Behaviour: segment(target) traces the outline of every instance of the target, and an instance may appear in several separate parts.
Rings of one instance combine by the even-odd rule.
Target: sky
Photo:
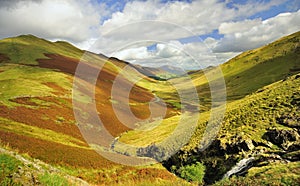
[[[183,1],[169,0],[143,0],[139,1],[127,0],[123,1],[105,0],[0,0],[0,39],[25,34],[32,34],[52,41],[61,40],[67,41],[82,49],[115,57],[137,64],[154,67],[169,65],[178,67],[187,70],[203,68],[208,66],[221,64],[244,51],[256,48],[267,44],[283,36],[291,34],[300,30],[300,0],[187,0]]]

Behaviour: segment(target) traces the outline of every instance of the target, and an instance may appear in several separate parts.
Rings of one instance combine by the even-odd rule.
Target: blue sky
[[[269,43],[281,37],[300,30],[300,0],[197,0],[177,1],[153,0],[133,1],[95,0],[80,1],[76,0],[17,0],[15,1],[0,1],[0,38],[4,38],[24,34],[32,34],[50,40],[65,40],[80,48],[118,58],[142,65],[156,67],[167,64],[187,69],[195,69],[222,63],[244,51],[259,47]]]

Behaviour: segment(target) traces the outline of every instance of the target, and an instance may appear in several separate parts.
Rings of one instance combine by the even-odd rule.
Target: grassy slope
[[[267,129],[271,127],[280,129],[287,128],[277,122],[276,118],[288,114],[297,116],[298,106],[291,104],[298,95],[300,85],[300,81],[293,76],[286,81],[282,81],[291,75],[299,73],[300,69],[299,43],[300,39],[300,32],[288,36],[283,38],[264,47],[246,52],[234,58],[228,62],[220,66],[223,72],[226,83],[228,103],[226,113],[218,139],[221,141],[221,146],[226,146],[227,143],[235,143],[236,139],[241,136],[243,140],[250,140],[258,144],[270,144],[262,136],[266,133]],[[204,112],[200,120],[196,131],[189,144],[183,148],[183,154],[174,155],[184,159],[182,161],[191,163],[192,159],[203,159],[207,166],[211,166],[214,161],[218,169],[212,167],[208,168],[208,174],[206,178],[224,174],[239,158],[246,156],[242,152],[222,158],[212,155],[205,157],[193,154],[199,146],[209,116],[209,112]],[[149,145],[153,143],[159,143],[162,137],[172,133],[179,120],[174,117],[163,121],[163,125],[159,126],[153,130],[147,131],[131,131],[122,135],[119,141],[130,144]],[[207,80],[203,72],[197,72],[190,75],[198,88],[200,97],[209,102]],[[264,176],[275,173],[278,177],[282,172],[276,172],[277,167],[282,167],[282,164],[275,163],[267,166],[276,170],[267,172],[267,167],[261,169],[260,179],[265,180]],[[178,83],[187,94],[189,93],[189,85],[185,82],[184,77],[171,80],[174,83]],[[275,145],[266,150],[269,154],[279,149]],[[250,169],[248,182],[251,180],[256,169]],[[299,178],[292,178],[295,174],[291,173],[292,176],[287,178],[293,181]],[[231,162],[226,165],[226,158],[231,159]],[[299,163],[295,163],[291,166],[299,167]],[[212,73],[214,70],[209,70],[205,73]],[[269,183],[261,180],[260,184]],[[189,127],[189,121],[187,121],[185,126]],[[286,170],[288,176],[291,169]],[[254,151],[260,149],[259,145]],[[157,124],[153,121],[153,125]],[[151,136],[159,136],[154,138]],[[233,179],[232,184],[235,183]],[[251,154],[251,152],[245,154]]]
[[[239,160],[245,157],[253,156],[258,159],[263,159],[268,157],[272,154],[281,154],[285,151],[280,147],[269,142],[264,136],[269,129],[288,130],[295,130],[279,122],[281,121],[278,119],[285,116],[296,117],[295,122],[299,114],[299,108],[300,88],[300,75],[296,75],[269,85],[263,88],[258,92],[236,101],[231,102],[227,106],[227,111],[220,131],[216,140],[221,143],[214,144],[207,150],[203,152],[196,152],[202,146],[199,146],[203,132],[203,126],[205,126],[205,121],[201,122],[189,144],[182,149],[182,152],[176,155],[180,160],[174,161],[184,162],[189,164],[196,160],[203,162],[207,167],[206,181],[211,181],[216,179],[220,179],[223,174],[227,171]],[[256,167],[251,169],[245,178],[233,178],[229,180],[222,181],[218,184],[230,185],[237,184],[261,184],[265,185],[275,183],[279,185],[287,183],[299,183],[300,178],[293,169],[299,170],[300,162],[287,163],[275,160],[273,164],[267,161]],[[241,144],[244,140],[256,145],[251,150],[243,149]],[[224,156],[222,149],[226,149]]]
[[[300,71],[300,51],[299,47],[300,35],[300,31],[291,35],[282,38],[270,44],[263,47],[245,52],[219,66],[221,68],[226,83],[227,95],[227,100],[230,101],[236,100],[254,92],[260,88],[269,84],[275,82]],[[207,76],[213,73],[213,69],[208,69],[210,70],[201,71],[191,74],[190,76],[193,80],[194,84],[187,85],[185,78],[176,78],[172,81],[179,84],[188,94],[194,86],[196,86],[199,94],[200,100],[202,100],[202,104],[207,107],[205,110],[209,109],[210,95],[209,85],[207,82]],[[210,79],[214,82],[214,77]]]
[[[288,76],[296,73],[300,71],[300,52],[299,48],[300,36],[300,32],[291,35],[280,39],[264,47],[249,51],[240,55],[226,63],[221,67],[225,77],[227,87],[230,87],[227,89],[228,99],[230,100],[234,100],[245,96],[253,92],[262,87],[271,83],[282,79]]]
[[[263,47],[243,53],[224,64],[220,66],[223,72],[225,80],[228,101],[234,101],[254,92],[263,87],[277,81],[296,73],[300,71],[300,54],[299,50],[300,32],[299,32],[283,38],[282,38],[275,42]],[[184,77],[172,79],[163,83],[172,85],[174,83],[184,94],[189,95],[193,87],[197,87],[202,110],[203,111],[207,110],[210,106],[210,91],[207,82],[206,74],[214,73],[214,69],[210,68],[204,72],[200,71],[192,74],[188,77]],[[163,121],[161,125],[154,130],[146,131],[131,131],[122,135],[120,139],[121,142],[139,145],[137,144],[147,145],[160,142],[162,136],[166,136],[171,134],[178,123],[178,116],[173,117]],[[163,87],[161,82],[156,88],[158,92],[157,95],[164,98],[170,102],[177,103],[179,98],[175,92],[169,93],[168,91],[174,91],[167,86]],[[209,112],[201,112],[201,121],[199,121],[199,127],[202,131],[197,133],[199,135],[204,132],[205,124],[210,115]],[[148,126],[155,125],[158,122],[154,122]],[[193,117],[199,117],[197,112]],[[194,84],[190,83],[190,78],[192,79]],[[189,120],[185,126],[189,127]],[[239,105],[239,102],[235,102],[234,105]],[[152,138],[152,136],[159,136],[156,138]],[[138,140],[142,137],[143,140]]]
[[[219,179],[227,171],[239,160],[244,157],[251,156],[259,159],[255,154],[267,153],[265,154],[279,153],[283,151],[279,146],[273,145],[263,137],[269,128],[292,130],[291,128],[282,125],[278,119],[287,115],[291,117],[299,116],[299,103],[295,102],[299,97],[300,84],[299,75],[288,78],[291,75],[299,73],[300,61],[299,51],[300,31],[289,36],[282,38],[275,42],[261,48],[246,52],[234,58],[228,62],[220,66],[223,72],[226,83],[228,101],[225,117],[222,123],[222,126],[217,138],[220,142],[219,146],[214,144],[206,152],[197,152],[206,123],[205,119],[199,123],[199,126],[189,144],[183,148],[182,152],[176,156],[181,158],[183,162],[190,163],[197,159],[203,162],[207,167],[207,171],[205,179],[210,184],[212,180]],[[233,178],[221,181],[219,185],[250,185],[254,184],[265,185],[271,184],[280,185],[295,183],[299,183],[300,179],[293,169],[299,170],[299,162],[295,162],[287,165],[279,161],[275,161],[275,163],[264,162],[268,165],[260,168],[251,168],[245,178]],[[225,155],[220,155],[221,148],[230,149],[230,144],[235,144],[244,140],[256,144],[255,148],[247,152],[241,149],[236,152],[225,151]],[[205,76],[197,73],[192,76],[201,89],[207,89],[205,82]]]
[[[224,143],[228,142],[227,140],[236,135],[243,136],[243,138],[249,138],[257,142],[265,142],[262,136],[266,131],[267,128],[274,127],[284,128],[285,127],[278,123],[276,119],[285,114],[297,114],[298,105],[292,102],[294,99],[298,99],[300,95],[299,93],[300,87],[300,79],[294,75],[286,80],[281,80],[270,85],[263,87],[260,91],[239,100],[227,104],[227,109],[226,114],[222,123],[222,127],[218,135]],[[185,149],[192,149],[197,147],[201,139],[199,137],[203,133],[203,129],[199,126],[190,143]],[[205,122],[206,120],[200,122]]]
[[[105,159],[100,156],[88,147],[76,125],[73,115],[71,101],[72,75],[55,70],[38,67],[37,59],[48,59],[43,53],[59,55],[72,59],[79,60],[84,52],[65,42],[50,42],[31,35],[27,35],[14,38],[5,39],[0,41],[0,52],[1,56],[0,67],[0,105],[1,109],[0,114],[0,137],[3,144],[8,144],[13,148],[53,165],[60,166],[75,176],[79,176],[93,183],[100,184],[104,183],[109,184],[124,183],[126,185],[146,182],[160,185],[172,182],[185,183],[169,173],[161,166],[139,167],[135,168],[116,164]],[[122,76],[130,80],[137,78],[142,79],[138,84],[149,86],[156,81],[152,82],[141,74],[132,69],[124,71],[119,67],[94,54],[90,54],[84,59],[97,63],[106,63],[103,70],[112,74],[117,74],[121,72]]]
[[[241,98],[273,82],[277,81],[297,72],[299,69],[299,48],[297,44],[299,43],[299,33],[296,33],[260,49],[254,50],[244,53],[221,66],[223,71],[227,87],[228,99],[231,101]],[[23,49],[23,47],[16,47],[17,41],[8,41],[4,40],[0,45],[0,49],[4,51],[0,53],[6,53],[13,63],[19,63],[21,58],[22,63],[27,62],[30,64],[36,64],[35,58],[46,58],[35,51],[45,52],[45,50],[49,50],[54,53],[57,52],[65,56],[78,58],[82,53],[82,51],[74,50],[68,44],[59,42],[54,44],[43,40],[36,42],[39,44],[28,47],[32,49]],[[249,112],[239,110],[240,106],[251,110],[252,106],[242,105],[251,99],[247,97],[239,101],[236,101],[228,106],[228,114],[225,120],[224,128],[221,132],[229,138],[221,139],[224,143],[230,139],[235,133],[246,132],[245,137],[250,136],[254,138],[258,141],[261,140],[261,135],[269,125],[269,120],[265,123],[260,124],[260,120],[256,120],[259,124],[246,126],[244,125],[252,120],[249,116]],[[175,89],[170,86],[170,82],[159,82],[143,78],[137,84],[151,90],[166,101],[175,105],[178,103],[178,98],[176,95]],[[200,97],[205,103],[209,103],[209,88],[205,76],[200,73],[194,73],[191,76],[195,84],[198,88]],[[143,132],[129,132],[127,136],[125,135],[121,138],[124,142],[135,143],[142,145],[147,145],[153,142],[160,142],[161,136],[155,139],[147,137],[142,141],[138,141],[140,135],[145,136]],[[160,135],[165,136],[172,131],[171,129],[175,127],[177,121],[176,116],[163,121],[167,124],[162,126],[156,130],[146,132],[147,136]],[[205,112],[194,137],[191,141],[189,145],[185,147],[184,151],[188,152],[196,147],[199,142],[199,138],[202,134],[205,121],[210,114]],[[134,71],[123,71],[117,65],[109,64],[108,70],[112,70],[116,72],[120,72],[125,78],[134,79],[141,77],[141,75]],[[181,84],[182,90],[189,94],[189,88],[181,78],[170,81],[175,82]],[[266,103],[256,102],[259,97],[256,94],[250,98],[255,101],[251,104],[257,103],[258,107]],[[18,43],[26,45],[31,39],[27,42],[23,35]],[[53,94],[53,90],[49,88],[49,91],[45,91],[45,95]],[[50,70],[50,73],[55,73],[58,77],[63,74]],[[6,103],[15,104],[6,97]],[[23,51],[35,54],[26,56]],[[11,47],[5,47],[5,43],[10,43]],[[261,110],[261,116],[264,116],[265,110]],[[5,63],[1,68],[9,68]],[[66,86],[67,82],[59,85],[62,87]],[[237,118],[239,113],[247,113]],[[60,84],[61,80],[53,80],[55,82]],[[48,47],[42,48],[37,47],[44,45]],[[234,125],[231,125],[231,122],[238,122]],[[241,120],[241,118],[247,119],[247,121]],[[44,85],[40,81],[39,85]],[[15,52],[19,55],[14,56]],[[14,70],[15,66],[10,69]],[[99,58],[94,56],[92,58]],[[281,95],[283,92],[279,92]],[[262,131],[259,133],[256,131]]]

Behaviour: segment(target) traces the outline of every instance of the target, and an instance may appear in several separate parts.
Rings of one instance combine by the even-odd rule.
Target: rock
[[[251,150],[255,148],[251,139],[244,139],[240,136],[236,136],[232,138],[231,141],[226,143],[226,153],[229,154],[236,154],[242,151],[247,151]]]
[[[284,156],[282,157],[290,161],[300,161],[300,150],[292,152],[282,155]]]
[[[299,128],[300,130],[300,117],[297,115],[284,115],[282,116],[281,116],[277,118],[276,119],[276,120],[279,124],[293,128]]]
[[[145,157],[149,157],[154,159],[160,162],[166,158],[167,156],[167,151],[160,147],[155,144],[152,144],[148,146],[144,148],[145,147],[138,148],[136,153],[137,153],[138,156]]]
[[[197,154],[203,154],[200,156],[224,156],[226,153],[226,146],[222,145],[222,144],[221,140],[217,139],[216,139],[214,140],[213,140],[211,144],[204,150],[202,149],[204,148],[197,148]]]
[[[295,142],[291,144],[287,147],[288,149],[288,151],[296,151],[300,149],[300,142]]]
[[[299,144],[300,137],[297,131],[298,130],[290,129],[268,129],[268,130],[263,136],[263,138],[284,149],[285,150],[297,150],[299,149],[299,145],[296,144]]]

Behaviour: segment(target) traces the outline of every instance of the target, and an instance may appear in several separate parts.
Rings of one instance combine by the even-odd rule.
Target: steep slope
[[[261,48],[245,52],[221,65],[220,68],[223,72],[223,77],[225,80],[227,97],[227,101],[230,102],[240,99],[256,91],[265,86],[282,79],[286,78],[295,73],[300,72],[300,55],[299,50],[300,32],[282,38],[275,42]],[[215,76],[217,69],[216,67],[207,67],[209,68],[190,72],[188,76],[171,79],[166,82],[172,84],[176,84],[177,91],[180,90],[185,95],[192,95],[191,92],[196,88],[198,92],[200,104],[201,118],[203,121],[208,119],[210,116],[209,110],[211,106],[211,92],[208,81],[206,76],[209,76],[213,82],[212,84],[219,81],[219,76]],[[131,131],[122,134],[120,141],[126,143],[134,143],[146,146],[152,143],[158,143],[165,136],[167,136],[172,133],[181,117],[177,116],[174,116],[163,121],[163,125],[154,130],[146,131]],[[186,129],[192,124],[187,120]],[[203,123],[199,125],[205,129],[205,125]],[[192,116],[196,118],[199,111]],[[163,92],[158,92],[157,95],[163,95]],[[190,78],[192,79],[193,83],[188,83]],[[158,138],[151,138],[154,134]],[[155,125],[155,122],[154,122],[148,126]],[[166,97],[172,95],[170,92]],[[184,134],[182,138],[186,137]],[[261,60],[255,60],[259,58]]]
[[[231,102],[227,106],[227,111],[220,130],[217,137],[208,148],[203,151],[201,143],[201,137],[207,121],[200,121],[199,126],[189,144],[167,161],[164,164],[171,169],[171,168],[180,175],[180,167],[188,165],[192,165],[198,162],[202,162],[206,167],[204,182],[211,184],[217,180],[235,175],[246,175],[246,178],[238,178],[226,179],[218,183],[219,185],[250,184],[275,184],[300,183],[300,178],[298,172],[300,165],[299,157],[300,145],[300,130],[299,125],[300,95],[299,91],[300,83],[300,73],[262,88],[257,92],[251,95],[236,101]],[[237,164],[239,169],[231,170]]]
[[[171,157],[164,165],[171,171],[180,176],[184,175],[183,171],[184,167],[196,166],[198,161],[203,163],[206,167],[204,181],[211,184],[220,179],[241,159],[244,167],[237,172],[228,172],[228,176],[245,174],[251,165],[255,167],[249,170],[249,178],[245,178],[244,182],[250,184],[254,175],[263,179],[270,174],[275,174],[276,183],[280,184],[279,176],[283,173],[279,169],[285,166],[284,162],[297,161],[287,165],[288,169],[283,170],[288,172],[286,176],[287,182],[299,182],[299,178],[292,169],[299,170],[299,146],[300,142],[299,133],[299,93],[300,81],[299,68],[300,64],[299,47],[300,31],[259,49],[243,53],[230,61],[220,66],[223,71],[229,100],[219,134],[208,149],[202,151],[202,138],[209,120],[210,112],[203,112],[199,121],[197,130],[188,144],[179,152]],[[119,140],[124,143],[135,144],[142,146],[140,155],[157,156],[168,147],[157,145],[167,136],[173,132],[179,119],[177,115],[163,121],[162,125],[152,130],[130,131],[122,134]],[[209,87],[204,73],[214,73],[215,68],[209,68],[204,70],[189,73],[198,87],[200,97],[204,101],[209,102]],[[186,83],[185,77],[168,80],[174,83],[179,83],[180,87],[188,96],[190,89]],[[186,134],[182,132],[176,134],[178,139],[185,139]],[[185,128],[191,127],[191,120],[185,120]],[[139,153],[137,152],[129,152],[119,147],[119,151],[123,153]],[[233,180],[227,185],[238,183],[243,179]],[[265,180],[258,180],[252,183],[263,184]],[[266,171],[273,167],[275,171]],[[212,131],[219,131],[216,126]],[[149,126],[157,124],[153,122]],[[262,171],[260,174],[254,171]],[[256,167],[265,166],[260,169]],[[195,113],[191,118],[196,117]],[[265,183],[273,183],[270,181]]]
[[[237,56],[225,63],[220,65],[226,84],[227,97],[227,101],[231,101],[239,99],[254,92],[260,88],[267,85],[299,72],[300,70],[300,31],[291,35],[282,38],[274,42],[260,48],[245,52]],[[203,110],[206,110],[210,108],[210,89],[207,77],[214,73],[214,68],[208,68],[198,72],[191,73],[190,75],[199,93],[200,100],[205,107]],[[195,87],[190,87],[185,84],[185,78],[178,78],[171,81],[180,84],[187,94]],[[218,81],[218,79],[211,79],[211,81]]]
[[[157,183],[161,182],[176,181],[182,182],[159,165],[152,167],[140,167],[136,168],[117,164],[102,157],[87,144],[80,130],[74,116],[72,101],[72,89],[75,70],[83,55],[85,55],[89,70],[96,71],[98,63],[103,65],[96,82],[95,93],[97,113],[103,122],[106,129],[114,136],[131,129],[127,126],[123,125],[114,114],[113,104],[121,105],[115,109],[122,108],[122,104],[130,104],[130,109],[137,118],[147,118],[150,113],[148,105],[155,96],[150,90],[139,85],[149,86],[157,81],[148,78],[134,69],[130,68],[124,69],[106,60],[108,58],[91,53],[83,51],[65,42],[51,42],[29,35],[1,40],[0,44],[0,138],[2,146],[8,145],[12,148],[53,165],[60,166],[70,171],[72,175],[80,177],[91,183],[102,184],[112,184],[120,182],[127,183],[138,183],[148,181]],[[83,96],[79,98],[82,103],[86,105],[86,110],[82,111],[90,122],[84,125],[90,128],[94,118],[88,114],[91,107],[91,101],[85,96],[85,91],[92,90],[94,86],[88,82],[84,82],[81,91]],[[118,94],[118,101],[111,97],[111,90],[115,77],[120,77],[122,86],[131,86],[129,100],[126,100],[126,93],[120,86],[115,90]],[[171,105],[167,109],[166,118],[176,114]],[[134,123],[130,115],[124,112],[122,119]],[[163,106],[158,102],[154,102],[153,109],[159,109]],[[98,132],[95,141],[102,139]],[[140,80],[137,84],[132,85],[136,78]]]

